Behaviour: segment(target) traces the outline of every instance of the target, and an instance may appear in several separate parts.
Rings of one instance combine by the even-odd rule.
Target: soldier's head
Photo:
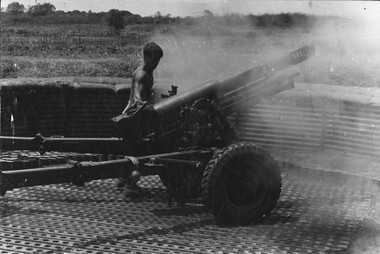
[[[149,68],[153,70],[156,68],[160,60],[163,56],[163,51],[161,47],[155,43],[153,42],[148,42],[143,48],[144,64]]]

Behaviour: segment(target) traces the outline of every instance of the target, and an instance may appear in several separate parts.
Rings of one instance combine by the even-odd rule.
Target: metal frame
[[[175,163],[180,171],[181,165],[196,167],[202,162],[209,160],[213,153],[213,149],[207,149],[205,150],[193,150],[136,157],[127,156],[123,159],[97,162],[87,161],[83,162],[69,161],[68,164],[49,167],[18,170],[0,171],[0,195],[4,196],[6,192],[16,188],[37,186],[40,185],[64,183],[72,183],[79,186],[84,186],[84,183],[92,180],[105,179],[127,176],[132,171],[138,168],[142,175],[158,175],[163,168],[167,165]],[[197,160],[189,160],[190,157]]]

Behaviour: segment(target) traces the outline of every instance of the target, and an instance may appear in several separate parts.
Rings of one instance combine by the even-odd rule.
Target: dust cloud
[[[320,74],[320,80],[313,81],[315,82],[337,85],[367,87],[377,87],[380,83],[380,72],[379,68],[380,60],[380,44],[378,43],[380,38],[380,28],[371,21],[363,19],[345,18],[333,17],[335,18],[326,18],[326,21],[316,26],[313,30],[309,40],[314,42],[318,48],[317,58],[312,59]]]
[[[200,83],[215,79],[222,80],[227,77],[253,67],[259,64],[283,55],[297,48],[305,45],[305,43],[295,43],[296,40],[288,42],[281,42],[281,38],[270,31],[272,35],[268,36],[264,30],[257,30],[248,24],[235,29],[231,28],[216,27],[206,23],[197,25],[197,32],[191,32],[195,28],[187,28],[190,32],[179,31],[172,32],[168,34],[163,33],[159,33],[152,37],[152,40],[158,43],[164,49],[164,55],[156,71],[157,79],[172,82],[178,82],[179,87],[179,91],[185,91]]]
[[[250,24],[243,24],[233,27],[228,27],[210,22],[197,23],[192,26],[169,27],[151,38],[164,48],[164,55],[156,74],[158,79],[177,82],[179,86],[184,85],[183,92],[191,86],[213,79],[221,79],[283,55],[307,44],[314,44],[318,53],[309,60],[294,67],[302,73],[299,81],[311,83],[319,83],[335,85],[370,87],[378,86],[380,82],[380,68],[378,68],[380,61],[380,29],[371,21],[360,19],[335,17],[331,16],[318,16],[314,26],[305,28],[300,27],[280,28],[257,27]]]

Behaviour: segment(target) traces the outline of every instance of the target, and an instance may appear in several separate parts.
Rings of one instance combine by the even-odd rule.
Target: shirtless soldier
[[[161,47],[154,42],[150,42],[143,47],[143,62],[142,66],[138,67],[132,75],[132,82],[128,104],[123,111],[124,114],[134,103],[139,102],[148,102],[151,96],[151,89],[154,83],[153,72],[156,68],[160,60],[163,56],[163,51]],[[117,183],[117,187],[121,188],[125,186],[125,192],[126,196],[131,198],[138,197],[142,194],[142,189],[136,184],[140,179],[140,173],[137,171],[133,171],[127,179],[119,178]]]
[[[163,51],[160,46],[153,42],[150,42],[144,46],[143,51],[144,62],[142,66],[138,67],[132,75],[132,84],[130,92],[129,100],[128,104],[122,113],[125,113],[128,108],[135,102],[146,102],[150,99],[151,93],[151,89],[154,83],[153,72],[156,68],[159,62],[163,55]]]

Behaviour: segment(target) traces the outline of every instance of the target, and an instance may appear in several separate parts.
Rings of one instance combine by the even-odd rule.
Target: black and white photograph
[[[380,1],[302,0],[0,0],[0,254],[146,254],[175,253],[256,254],[321,253],[380,254]]]

